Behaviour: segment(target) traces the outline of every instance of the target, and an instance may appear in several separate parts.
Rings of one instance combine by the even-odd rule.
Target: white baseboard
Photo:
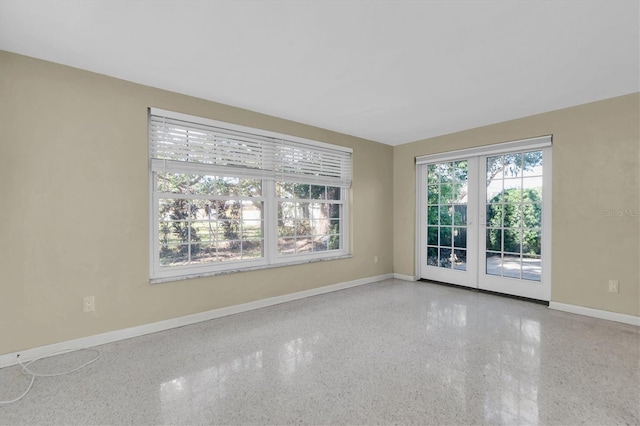
[[[406,275],[404,274],[394,273],[393,276],[393,278],[402,280],[407,281],[417,281],[417,277],[415,276]]]
[[[49,354],[68,352],[80,349],[92,347],[130,338],[162,331],[226,316],[261,308],[357,286],[394,278],[394,274],[389,273],[382,275],[364,278],[289,294],[208,311],[134,327],[104,333],[20,351],[0,355],[0,368],[18,364],[18,356],[23,363]]]
[[[623,323],[640,326],[640,316],[636,316],[591,308],[575,305],[561,303],[553,301],[549,303],[549,308],[552,309],[577,314]]]

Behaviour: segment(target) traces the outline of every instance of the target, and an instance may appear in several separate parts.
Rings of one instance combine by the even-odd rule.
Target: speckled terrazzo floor
[[[440,285],[389,280],[101,346],[102,358],[79,372],[56,378],[37,378],[32,390],[22,401],[0,408],[0,424],[378,424],[401,423],[438,424],[640,424],[640,333],[638,327],[554,311],[541,305]],[[0,370],[0,400],[18,395],[29,382],[16,366]],[[91,353],[72,353],[44,360],[32,366],[34,370],[51,372],[73,366],[91,357]]]

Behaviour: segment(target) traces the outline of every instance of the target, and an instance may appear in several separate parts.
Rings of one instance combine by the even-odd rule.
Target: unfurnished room
[[[488,424],[595,425],[640,424],[640,2],[636,0],[388,1],[0,0],[0,425],[169,425]]]

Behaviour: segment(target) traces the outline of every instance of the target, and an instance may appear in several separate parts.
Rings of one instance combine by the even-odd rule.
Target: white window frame
[[[150,282],[155,283],[284,266],[350,257],[349,202],[351,162],[352,149],[344,147],[278,133],[155,108],[149,108],[149,176],[150,252],[149,256],[150,272]],[[252,169],[232,168],[185,162],[177,165],[194,173],[254,179],[262,179],[262,196],[257,198],[263,201],[263,257],[258,259],[165,267],[160,266],[159,251],[159,200],[167,197],[157,191],[156,172],[163,160],[153,159],[151,116],[168,118],[226,130],[249,134],[265,140],[267,145],[274,141],[283,141],[292,145],[327,151],[347,153],[349,160],[347,176],[338,184],[323,176],[301,175],[299,181],[282,171],[260,172],[261,176],[256,176],[256,171]],[[278,249],[278,201],[283,200],[276,197],[276,182],[284,180],[317,185],[340,187],[340,200],[331,200],[330,203],[340,205],[340,249],[292,254],[279,254]],[[177,198],[190,198],[181,194]],[[309,199],[304,202],[319,201]]]

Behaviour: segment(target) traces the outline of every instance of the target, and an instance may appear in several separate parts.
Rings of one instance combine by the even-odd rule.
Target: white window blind
[[[347,148],[228,124],[205,119],[198,118],[199,123],[188,120],[189,116],[151,108],[149,123],[151,164],[152,171],[161,172],[177,172],[186,173],[204,170],[213,174],[237,175],[296,182],[336,186],[347,188],[351,187],[351,150]]]

